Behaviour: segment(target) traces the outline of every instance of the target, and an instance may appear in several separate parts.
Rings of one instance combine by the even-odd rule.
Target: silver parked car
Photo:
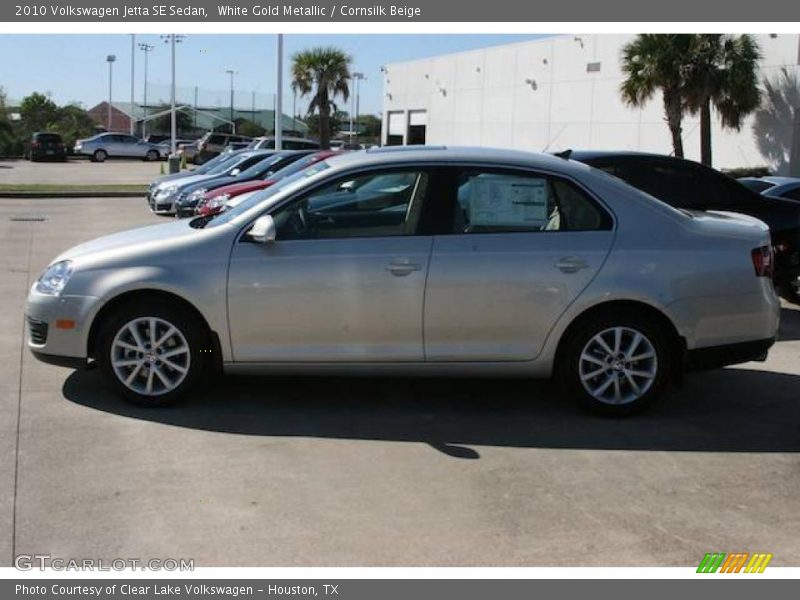
[[[117,391],[133,402],[156,406],[179,398],[215,366],[230,372],[558,377],[567,392],[591,410],[621,415],[643,408],[660,394],[672,375],[685,367],[711,367],[765,358],[779,327],[779,304],[771,282],[772,254],[767,226],[752,217],[676,210],[600,171],[566,159],[513,151],[430,147],[349,153],[324,160],[279,182],[220,215],[141,228],[97,239],[68,250],[48,266],[31,289],[26,308],[30,350],[43,361],[76,367],[94,360]]]
[[[92,137],[76,141],[74,153],[80,155],[87,156],[96,162],[102,162],[109,158],[136,158],[153,161],[166,157],[170,151],[159,145],[144,141],[131,135],[114,133],[103,133]]]

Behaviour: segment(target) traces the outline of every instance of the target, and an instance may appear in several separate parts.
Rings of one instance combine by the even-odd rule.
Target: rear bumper
[[[686,352],[685,365],[686,370],[691,371],[708,370],[751,361],[764,361],[767,357],[769,349],[775,342],[775,338],[768,339],[692,349]]]

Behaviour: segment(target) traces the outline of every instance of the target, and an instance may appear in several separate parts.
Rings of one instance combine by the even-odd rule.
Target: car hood
[[[199,230],[191,227],[190,220],[175,220],[167,223],[158,224],[124,231],[95,239],[76,246],[61,254],[55,261],[70,260],[80,262],[89,261],[96,256],[111,259],[116,255],[130,256],[151,247],[167,243],[178,246],[184,238],[195,238]]]
[[[180,189],[184,189],[190,185],[215,177],[215,175],[202,174],[200,175],[192,175],[183,178],[179,178],[177,181],[173,180],[164,181],[157,186],[157,189],[162,189],[175,184]]]

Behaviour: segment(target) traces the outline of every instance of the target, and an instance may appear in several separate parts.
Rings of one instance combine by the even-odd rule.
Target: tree
[[[361,137],[372,138],[380,138],[382,123],[380,118],[370,114],[358,116],[359,134]]]
[[[74,103],[63,106],[57,109],[54,120],[52,124],[52,130],[60,134],[67,148],[72,148],[77,140],[81,138],[88,137],[94,134],[96,130],[96,124],[86,111],[79,104]]]
[[[257,137],[265,135],[267,130],[257,123],[248,119],[240,118],[235,120],[236,122],[236,132],[241,135],[249,137]]]
[[[336,47],[318,47],[292,55],[292,88],[302,96],[312,95],[307,111],[309,116],[317,112],[319,116],[319,128],[320,148],[325,149],[329,148],[331,133],[330,121],[331,113],[337,110],[335,99],[340,95],[345,103],[349,96],[349,86],[351,56]]]
[[[20,115],[25,134],[29,135],[35,132],[42,131],[47,131],[52,125],[56,118],[58,110],[58,106],[46,96],[39,93],[35,92],[23,99],[20,105]]]
[[[756,41],[749,35],[696,34],[691,36],[691,48],[686,58],[684,91],[686,107],[691,114],[700,114],[701,149],[701,162],[710,167],[712,163],[711,128],[711,106],[715,108],[723,128],[740,130],[744,118],[760,106],[760,93],[757,74],[758,64],[761,55]]]
[[[336,111],[329,116],[328,123],[328,130],[329,138],[335,136],[341,131],[343,123],[347,120],[347,115],[340,111]],[[318,114],[308,115],[304,121],[308,128],[308,132],[310,136],[321,140],[321,121]]]
[[[0,88],[0,156],[13,154],[17,139],[11,122],[8,117],[6,106],[6,96],[4,88]]]
[[[631,106],[641,107],[660,89],[662,93],[665,116],[672,138],[674,155],[681,158],[684,156],[682,137],[682,121],[685,108],[684,100],[685,86],[685,62],[692,46],[692,34],[641,34],[623,48],[622,70],[628,75],[621,86],[622,99]]]

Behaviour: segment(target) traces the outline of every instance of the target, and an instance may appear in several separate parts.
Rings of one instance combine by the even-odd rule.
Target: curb
[[[0,198],[29,199],[66,198],[141,198],[146,196],[146,191],[137,192],[135,191],[97,191],[85,190],[87,191],[39,192],[0,192]]]

